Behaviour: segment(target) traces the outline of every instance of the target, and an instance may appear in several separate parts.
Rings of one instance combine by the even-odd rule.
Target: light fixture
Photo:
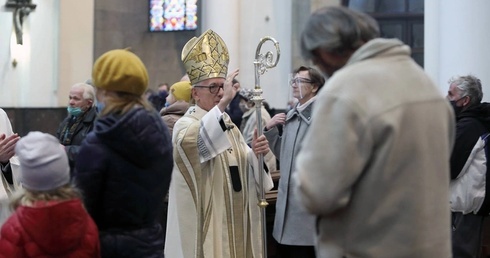
[[[5,6],[8,8],[15,8],[13,14],[13,25],[15,30],[16,40],[16,41],[18,45],[22,45],[23,43],[23,27],[22,27],[24,19],[31,12],[36,8],[36,4],[32,4],[32,0],[7,0],[7,2]]]
[[[25,45],[21,45],[16,43],[16,35],[13,31],[10,40],[10,53],[12,61],[11,63],[14,68],[16,68],[19,62],[22,61],[23,62],[25,58]]]

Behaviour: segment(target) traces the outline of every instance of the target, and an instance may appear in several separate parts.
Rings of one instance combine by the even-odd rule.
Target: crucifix
[[[23,43],[23,39],[22,35],[23,33],[22,26],[24,18],[29,15],[29,13],[35,9],[36,8],[36,4],[32,4],[32,0],[7,0],[7,3],[4,5],[8,8],[15,8],[13,14],[13,23],[15,31],[17,44],[22,45]]]

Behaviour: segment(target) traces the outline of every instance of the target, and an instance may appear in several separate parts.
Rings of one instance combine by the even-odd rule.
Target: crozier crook
[[[262,93],[263,92],[260,85],[260,75],[264,74],[267,70],[276,66],[279,60],[280,54],[279,43],[273,38],[268,36],[261,39],[257,48],[254,62],[255,70],[255,87],[253,91],[253,96],[252,100],[255,104],[256,111],[257,131],[257,135],[260,136],[263,134],[261,109],[263,100]],[[263,167],[264,159],[263,154],[258,154],[259,170],[259,186],[261,190],[260,195],[260,199],[258,205],[261,209],[263,252],[263,257],[267,257],[267,242],[266,217],[265,210],[268,204],[265,197],[263,178]],[[276,50],[277,56],[275,60],[272,52],[268,51],[265,55],[260,53],[262,45],[268,41],[273,41]]]

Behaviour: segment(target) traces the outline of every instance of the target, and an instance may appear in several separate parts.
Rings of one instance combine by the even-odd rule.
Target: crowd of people
[[[55,137],[35,130],[22,137],[15,133],[5,112],[0,108],[0,257],[77,257],[264,258],[263,223],[259,202],[261,192],[274,188],[271,172],[281,167],[272,236],[277,242],[277,258],[352,257],[478,257],[481,250],[483,225],[486,214],[457,208],[448,198],[453,192],[453,184],[466,187],[459,179],[473,162],[472,149],[490,130],[490,104],[482,102],[482,82],[474,75],[456,76],[449,81],[447,96],[443,97],[429,77],[410,56],[410,48],[399,40],[380,38],[378,23],[368,15],[342,7],[325,7],[314,12],[309,18],[301,36],[301,54],[318,68],[303,66],[295,68],[289,86],[294,98],[284,113],[272,114],[262,106],[257,109],[252,90],[239,84],[239,69],[228,70],[229,56],[227,45],[215,31],[209,30],[189,40],[182,50],[182,62],[187,74],[178,83],[159,85],[159,93],[149,92],[147,69],[138,56],[128,50],[117,49],[106,52],[95,61],[91,79],[84,83],[74,84],[69,91],[68,115],[60,124]],[[257,119],[263,120],[263,135],[257,135]]]

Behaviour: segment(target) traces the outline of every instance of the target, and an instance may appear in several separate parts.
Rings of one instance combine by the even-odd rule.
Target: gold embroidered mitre
[[[209,78],[226,78],[229,60],[229,53],[226,45],[220,36],[212,30],[208,30],[198,37],[199,38],[194,37],[187,42],[182,51],[181,58],[192,85]]]

